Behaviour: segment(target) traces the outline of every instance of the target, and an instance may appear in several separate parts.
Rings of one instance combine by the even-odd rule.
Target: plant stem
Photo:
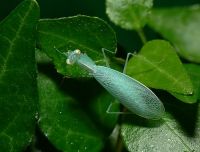
[[[124,146],[121,135],[121,128],[122,122],[124,118],[124,115],[120,115],[119,120],[119,133],[117,138],[116,149],[115,151],[118,152],[122,152],[124,147]],[[126,112],[127,110],[124,106],[122,109],[122,112]]]
[[[142,28],[141,28],[137,30],[137,32],[143,44],[145,44],[147,41],[146,37]]]
[[[116,146],[116,152],[122,152],[123,146],[123,142],[121,136],[121,134],[119,133]],[[120,127],[120,133],[121,131],[121,125]]]

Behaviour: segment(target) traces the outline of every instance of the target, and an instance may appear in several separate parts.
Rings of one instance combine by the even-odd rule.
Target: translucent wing
[[[162,103],[156,95],[148,88],[141,83],[134,79],[124,74],[112,69],[105,67],[101,66],[97,66],[95,72],[93,75],[100,84],[111,94],[117,99],[128,109],[132,112],[136,114],[145,118],[152,119],[158,119],[162,117],[164,113],[165,109]]]

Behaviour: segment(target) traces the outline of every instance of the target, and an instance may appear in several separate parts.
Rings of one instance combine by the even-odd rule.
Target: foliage
[[[0,116],[1,121],[0,128],[0,143],[1,151],[20,151],[29,144],[34,133],[35,123],[36,108],[38,103],[38,98],[36,76],[36,65],[34,52],[35,50],[35,41],[36,25],[39,18],[39,7],[35,1],[25,1],[17,7],[10,15],[1,22],[0,27],[0,72]]]
[[[38,4],[36,0],[23,0],[0,24],[0,131],[0,146],[2,151],[11,151],[15,152],[40,150],[49,152],[52,146],[57,150],[69,152],[86,151],[95,152],[104,151],[122,151],[123,146],[119,146],[123,143],[126,150],[131,152],[140,151],[146,151],[150,152],[161,151],[165,152],[172,151],[198,151],[200,139],[199,131],[200,125],[199,101],[200,97],[200,53],[199,49],[200,31],[198,27],[200,19],[199,5],[169,8],[160,8],[153,6],[153,0],[106,0],[106,13],[111,21],[132,35],[135,30],[143,43],[127,64],[127,75],[143,83],[154,90],[165,106],[166,112],[163,118],[159,120],[147,120],[135,115],[114,115],[105,113],[108,107],[115,99],[91,77],[88,72],[77,66],[66,65],[66,56],[62,53],[78,48],[92,58],[96,64],[105,66],[105,60],[101,51],[103,47],[111,52],[106,54],[110,65],[113,69],[121,70],[124,63],[125,48],[119,39],[129,39],[120,37],[119,29],[111,23],[109,24],[101,18],[87,15],[79,15],[63,17],[59,16],[53,19],[39,19],[39,4],[43,15],[42,1]],[[112,110],[119,111],[119,104],[115,104]],[[43,139],[46,146],[41,145]],[[60,12],[57,8],[54,12]],[[74,8],[69,6],[69,10]],[[99,10],[104,13],[103,9]]]

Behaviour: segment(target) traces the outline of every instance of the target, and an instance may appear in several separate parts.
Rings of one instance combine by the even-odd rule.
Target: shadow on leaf
[[[164,101],[165,105],[165,107],[166,111],[172,115],[175,120],[173,121],[175,121],[179,124],[181,128],[187,136],[192,137],[196,136],[195,135],[195,131],[198,119],[198,113],[199,105],[198,103],[192,104],[188,104],[181,102],[175,98],[171,95],[167,93],[163,93],[162,91],[162,96],[160,96],[162,101]]]

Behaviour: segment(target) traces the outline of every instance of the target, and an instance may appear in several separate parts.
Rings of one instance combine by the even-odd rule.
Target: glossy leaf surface
[[[23,151],[30,142],[32,138],[34,132],[35,122],[36,108],[36,104],[38,99],[37,93],[36,74],[35,51],[35,36],[36,26],[39,16],[39,8],[35,0],[25,0],[2,21],[0,25],[0,123],[0,146],[1,151],[7,152],[8,151],[19,152]]]
[[[72,66],[66,65],[66,59],[67,57],[57,51],[54,47],[55,47],[61,52],[67,52],[70,50],[80,49],[83,53],[87,53],[88,56],[98,63],[104,63],[105,66],[103,55],[101,49],[105,48],[115,53],[116,47],[116,37],[114,32],[108,24],[99,18],[80,15],[81,16],[67,17],[69,18],[51,19],[41,20],[38,26],[39,33],[38,38],[38,43],[40,44],[41,50],[45,52],[48,56],[52,58],[58,72],[65,75],[72,77],[84,77],[89,76],[87,72],[78,66]]]
[[[169,98],[171,97],[166,98],[166,94],[161,101],[166,101],[166,105],[165,107],[168,111],[163,119],[159,121],[150,121],[139,119],[131,117],[126,120],[122,126],[122,136],[128,151],[133,152],[138,152],[142,151],[147,152],[155,152],[160,151],[164,152],[177,151],[199,151],[200,145],[199,146],[200,139],[200,135],[199,131],[200,127],[200,116],[199,112],[200,108],[198,104],[189,105],[187,104],[181,103],[175,105],[174,103],[179,103],[176,101],[172,101],[176,98]],[[135,123],[130,123],[130,120],[134,120]]]
[[[184,64],[184,66],[186,70],[190,76],[191,80],[192,81],[194,90],[192,95],[186,95],[174,93],[171,92],[172,94],[173,95],[180,100],[185,102],[188,103],[194,103],[198,101],[199,98],[200,100],[200,78],[199,80],[200,76],[200,66],[195,64]]]
[[[193,88],[191,80],[183,66],[174,49],[167,41],[161,40],[154,40],[147,43],[146,43],[139,53],[139,54],[132,57],[129,61],[127,69],[127,74],[133,77],[148,86],[152,88],[165,90],[182,94],[190,94],[193,92]]]
[[[45,74],[40,74],[38,79],[39,93],[40,104],[39,111],[40,118],[39,119],[39,125],[45,135],[56,148],[65,152],[72,151],[70,152],[84,151],[99,152],[104,146],[105,142],[112,130],[115,125],[117,119],[117,115],[111,115],[106,113],[106,109],[107,109],[110,102],[114,100],[108,93],[98,89],[98,84],[94,81],[85,81],[67,80],[60,82],[54,80],[56,79]]]

